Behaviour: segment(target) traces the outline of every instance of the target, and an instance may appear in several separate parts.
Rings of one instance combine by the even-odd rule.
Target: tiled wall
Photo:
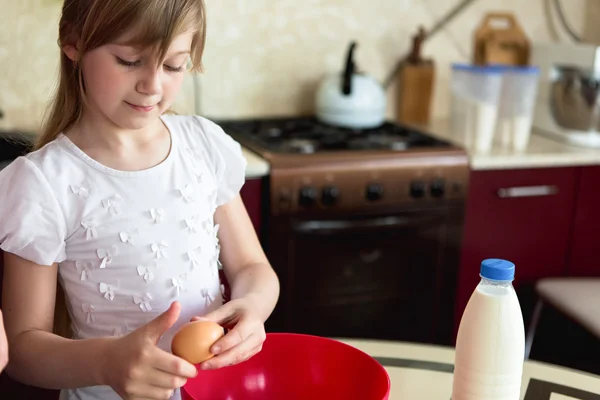
[[[201,94],[200,111],[209,117],[306,114],[313,110],[314,92],[320,80],[327,74],[341,70],[348,43],[354,39],[359,42],[355,58],[361,70],[383,80],[399,56],[407,50],[411,36],[420,24],[428,28],[460,0],[206,0],[209,17],[208,45],[205,60],[206,72],[200,79]],[[36,129],[53,88],[58,58],[56,35],[61,0],[0,0],[0,108],[7,114],[0,126]],[[424,53],[435,60],[437,68],[433,114],[437,117],[448,114],[448,92],[449,66],[450,62],[470,60],[472,47],[472,34],[486,12],[494,10],[508,10],[515,13],[529,37],[535,41],[568,40],[549,9],[550,0],[477,0],[425,46]],[[591,36],[598,33],[588,27],[598,24],[588,18],[586,27],[586,1],[595,4],[598,0],[561,0],[568,3],[567,17],[574,28]],[[175,108],[182,113],[194,112],[193,82],[189,78]],[[388,116],[393,116],[394,92],[393,87],[388,90],[389,98]]]

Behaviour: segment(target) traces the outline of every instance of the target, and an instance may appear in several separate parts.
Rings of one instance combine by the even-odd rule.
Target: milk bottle
[[[459,328],[456,345],[452,400],[518,400],[520,396],[525,343],[524,324],[519,302],[512,284],[516,266],[511,262],[499,259],[488,259],[481,263],[480,274],[481,280],[472,295],[464,311]]]

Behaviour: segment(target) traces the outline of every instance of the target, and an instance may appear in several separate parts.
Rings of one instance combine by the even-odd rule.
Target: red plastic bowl
[[[318,400],[322,399],[367,400],[389,400],[390,380],[386,370],[374,358],[359,350],[336,340],[307,335],[284,333],[268,333],[261,352],[244,362],[233,366],[207,371],[200,370],[197,377],[188,381],[181,391],[183,400]]]

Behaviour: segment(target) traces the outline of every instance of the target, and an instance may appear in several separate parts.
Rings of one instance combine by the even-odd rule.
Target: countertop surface
[[[465,145],[465,138],[452,135],[449,118],[432,121],[428,126],[424,127],[429,133],[441,139],[446,140],[466,149],[469,155],[471,169],[476,170],[488,170],[534,168],[600,165],[600,149],[585,148],[564,143],[543,135],[533,130],[527,148],[522,152],[517,152],[503,146],[496,140],[490,151],[486,153],[481,153]],[[270,166],[268,162],[255,153],[242,146],[243,154],[247,160],[246,179],[259,178],[269,174]]]
[[[586,148],[564,143],[539,133],[534,129],[531,134],[527,148],[522,152],[518,152],[504,146],[496,139],[490,151],[485,153],[477,152],[474,148],[467,146],[464,137],[457,137],[451,134],[449,119],[435,120],[424,129],[434,136],[453,143],[465,149],[469,156],[471,168],[475,170],[494,170],[536,168],[568,167],[600,165],[600,149]],[[269,163],[254,152],[242,147],[245,156],[248,162],[246,173],[246,179],[258,178],[269,174],[270,168]]]
[[[242,146],[242,152],[247,161],[246,175],[246,179],[259,178],[268,174],[270,169],[269,163],[255,153],[247,149]],[[10,159],[0,159],[0,170],[4,168],[13,161],[14,157],[17,157],[11,155]],[[0,146],[7,146],[8,144],[4,141],[0,142]],[[31,138],[27,137],[30,140],[34,140],[34,136],[31,136]],[[0,150],[4,150],[5,153],[7,149],[0,149]]]
[[[374,357],[386,368],[391,380],[391,391],[390,400],[422,399],[427,400],[449,400],[452,392],[452,377],[454,357],[454,349],[449,347],[417,344],[403,342],[348,339],[341,338],[337,339],[355,347]],[[600,400],[600,376],[556,366],[533,361],[528,361],[524,363],[521,391],[521,400]]]
[[[257,179],[264,176],[268,174],[270,169],[269,164],[263,159],[254,153],[242,147],[243,154],[247,161],[247,165],[245,175],[246,179]],[[0,171],[13,161],[11,159],[6,161],[0,161]]]
[[[505,147],[496,139],[491,150],[486,153],[481,153],[465,145],[466,138],[457,136],[452,134],[449,119],[433,120],[425,129],[435,136],[453,143],[466,149],[469,155],[472,170],[488,170],[534,168],[600,165],[600,149],[586,148],[564,143],[539,133],[534,127],[527,148],[522,152],[518,152]]]
[[[242,150],[243,154],[247,161],[246,174],[246,179],[253,179],[262,177],[268,174],[270,170],[270,166],[267,161],[262,158],[255,153],[242,146]]]

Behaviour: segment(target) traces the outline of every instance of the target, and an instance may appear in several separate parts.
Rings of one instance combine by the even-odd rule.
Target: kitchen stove
[[[264,118],[218,121],[225,131],[244,146],[270,162],[270,175],[264,178],[264,216],[262,238],[267,255],[280,279],[281,295],[275,311],[267,324],[268,330],[297,332],[329,336],[423,341],[451,344],[453,331],[454,299],[462,233],[464,203],[468,187],[468,159],[464,150],[420,130],[390,122],[374,129],[356,130],[328,126],[309,116],[285,118]]]
[[[276,153],[307,154],[342,151],[386,151],[403,151],[409,149],[424,147],[448,147],[447,143],[433,138],[415,130],[388,122],[377,128],[359,130],[336,127],[324,124],[311,117],[302,117],[300,118],[286,118],[259,120],[239,121],[225,124],[230,133],[240,137],[245,141],[249,141],[268,151]]]
[[[355,130],[328,126],[311,117],[298,117],[223,121],[219,123],[225,131],[247,148],[257,153],[270,163],[270,211],[275,214],[324,211],[328,213],[339,211],[359,211],[385,205],[411,204],[445,200],[464,200],[468,178],[468,158],[463,150],[416,129],[388,122],[375,129]]]

